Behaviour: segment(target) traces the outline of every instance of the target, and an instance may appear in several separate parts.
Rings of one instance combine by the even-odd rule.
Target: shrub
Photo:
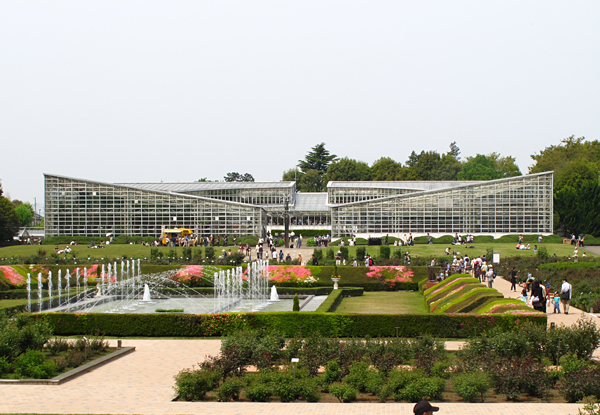
[[[245,394],[248,399],[253,402],[269,402],[272,395],[272,391],[269,386],[261,383],[256,383],[258,384],[253,384],[248,386],[245,390]]]
[[[38,316],[27,314],[18,314],[10,318],[4,313],[0,312],[0,357],[6,357],[9,362],[29,350],[41,350],[44,345],[51,336],[51,329],[46,319]]]
[[[529,356],[522,358],[515,357],[511,358],[499,358],[488,367],[497,392],[506,395],[508,400],[517,400],[521,394],[526,393],[531,396],[542,397],[546,397],[549,387],[549,383],[544,364]]]
[[[315,258],[319,261],[321,261],[323,258],[323,251],[320,249],[315,249],[313,253],[314,253]]]
[[[411,402],[417,402],[423,400],[439,400],[445,389],[445,383],[444,379],[432,377],[430,378],[420,378],[413,382],[407,384],[405,388],[399,392],[399,396],[403,400]]]
[[[68,350],[69,346],[69,342],[64,339],[56,338],[48,341],[45,347],[49,352],[53,356],[61,352],[64,352]]]
[[[363,262],[365,258],[366,254],[366,248],[362,246],[360,246],[356,248],[356,257],[358,262]]]
[[[241,390],[243,386],[243,382],[238,377],[234,377],[226,380],[219,386],[217,393],[218,400],[222,402],[228,402],[232,400],[238,400]]]
[[[217,385],[221,377],[219,373],[213,371],[184,369],[175,376],[175,384],[174,388],[178,396],[182,399],[188,401],[196,401],[201,400],[205,397],[206,393],[214,389]]]
[[[206,247],[205,248],[205,255],[206,259],[211,261],[215,259],[215,252],[214,247],[210,246]]]
[[[569,402],[576,402],[581,400],[585,397],[591,395],[600,396],[600,367],[596,366],[585,360],[578,359],[571,357],[564,362],[562,366],[564,374],[563,379],[559,382],[559,387],[565,398]]]
[[[56,371],[56,363],[51,360],[46,360],[43,352],[36,350],[27,350],[24,354],[15,359],[15,367],[14,372],[21,376],[36,379],[45,379],[53,377]]]
[[[349,374],[345,377],[343,381],[359,391],[360,392],[366,392],[367,374],[369,367],[368,363],[362,362],[355,362],[351,364],[349,370]]]
[[[464,402],[472,402],[476,396],[480,396],[483,403],[485,395],[489,389],[490,385],[490,380],[488,374],[481,372],[473,372],[469,373],[465,373],[455,376],[452,381],[454,389]]]
[[[343,246],[338,249],[341,251],[341,255],[342,259],[344,259],[348,260],[349,258],[349,251],[347,247],[345,246]]]
[[[449,370],[450,366],[447,362],[441,362],[437,361],[432,367],[431,372],[431,376],[445,379],[449,379],[451,374]]]
[[[319,379],[306,377],[296,381],[297,387],[298,397],[308,402],[320,402],[321,396],[319,389]]]
[[[328,260],[334,260],[335,257],[333,249],[329,248],[327,248],[325,254],[325,259]]]
[[[445,358],[446,354],[444,342],[436,340],[431,336],[426,335],[414,341],[412,345],[416,361],[416,367],[424,370],[429,375],[435,363]]]
[[[349,384],[341,383],[336,383],[330,386],[330,394],[337,398],[341,403],[347,403],[356,401],[358,391]]]
[[[410,342],[404,339],[396,339],[398,338],[388,341],[381,340],[368,342],[367,346],[369,359],[374,367],[381,373],[387,376],[392,369],[406,362],[413,357],[413,352]]]
[[[379,254],[381,258],[389,259],[390,257],[390,252],[391,250],[389,246],[383,245],[379,247]]]
[[[4,374],[6,374],[12,372],[12,366],[8,361],[6,357],[0,357],[0,377]]]
[[[323,381],[328,385],[342,380],[343,374],[341,370],[340,364],[334,360],[330,360],[332,361],[327,362],[323,376]]]
[[[300,310],[300,307],[299,298],[297,294],[293,297],[293,306],[292,311],[297,312],[301,311]]]
[[[582,317],[574,324],[570,328],[566,333],[566,337],[564,340],[570,353],[573,353],[578,359],[590,359],[593,353],[600,345],[600,330],[593,321],[589,318]]]
[[[540,246],[538,249],[537,253],[537,257],[540,259],[545,260],[549,259],[550,255],[548,252],[547,248],[544,246]]]
[[[67,352],[67,353],[65,357],[65,362],[68,368],[69,367],[74,368],[79,366],[83,364],[86,360],[86,356],[84,352],[79,351],[72,349]]]
[[[403,255],[401,249],[399,248],[400,249],[395,249],[392,253],[391,257],[394,259],[402,260],[403,259]]]
[[[388,397],[393,396],[395,400],[401,400],[402,398],[399,394],[409,383],[414,382],[425,374],[419,370],[406,370],[394,369],[389,374],[387,382],[380,390],[378,396],[381,402],[384,402]]]

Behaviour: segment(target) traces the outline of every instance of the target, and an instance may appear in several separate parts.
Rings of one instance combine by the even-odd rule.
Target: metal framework
[[[425,191],[381,198],[363,202],[348,203],[331,207],[332,233],[336,237],[354,234],[386,234],[413,233],[417,234],[432,233],[489,233],[496,234],[519,233],[551,233],[553,226],[553,172],[543,173],[464,185],[445,189]]]
[[[248,235],[264,235],[266,227],[266,212],[259,206],[206,198],[197,196],[137,189],[131,187],[51,175],[45,175],[45,193],[46,215],[45,224],[46,236],[71,235],[102,236],[108,233],[136,236],[159,236],[163,227],[183,227],[192,229],[203,235],[220,234],[243,236]]]
[[[110,184],[45,174],[46,236],[72,235],[102,236],[108,233],[138,236],[159,236],[163,227],[187,227],[201,234],[264,235],[267,225],[282,226],[283,217],[292,219],[292,226],[331,226],[332,236],[393,234],[410,233],[417,234],[480,233],[497,234],[520,233],[550,234],[553,229],[553,172],[548,172],[484,182],[328,182],[328,193],[295,193],[295,182],[249,183],[154,183]],[[289,204],[289,211],[285,211],[286,200]]]

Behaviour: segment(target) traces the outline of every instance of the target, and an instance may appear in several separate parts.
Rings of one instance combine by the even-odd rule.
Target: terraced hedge
[[[514,313],[520,315],[535,315],[539,313],[517,300],[505,299],[501,293],[494,289],[490,289],[483,285],[476,279],[467,274],[456,274],[428,289],[424,290],[424,296],[426,304],[430,311],[435,314],[444,313],[472,313],[476,315],[485,314],[490,314],[497,315],[509,313]],[[420,288],[425,288],[422,284]]]

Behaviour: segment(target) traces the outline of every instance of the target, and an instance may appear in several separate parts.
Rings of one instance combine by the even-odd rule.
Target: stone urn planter
[[[339,289],[338,283],[340,280],[340,278],[338,277],[332,277],[331,279],[334,283],[334,288],[332,289],[336,290],[334,289]]]

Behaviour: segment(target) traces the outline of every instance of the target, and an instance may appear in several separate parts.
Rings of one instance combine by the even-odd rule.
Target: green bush
[[[300,310],[299,298],[297,294],[293,297],[293,306],[292,311],[297,312],[301,311]]]
[[[333,249],[329,248],[328,247],[325,251],[325,259],[328,260],[333,260],[335,259],[335,255]]]
[[[452,381],[454,389],[464,402],[472,402],[476,396],[480,396],[483,403],[485,396],[490,386],[490,380],[488,374],[481,372],[472,372],[470,373],[465,373],[455,376]]]
[[[313,253],[314,253],[315,258],[319,261],[321,261],[323,258],[323,251],[320,249],[315,249]]]
[[[537,251],[537,257],[543,260],[547,260],[550,256],[546,247],[544,246],[540,246]]]
[[[578,359],[590,359],[593,353],[600,345],[600,330],[590,318],[585,318],[581,317],[576,323],[572,325],[567,333],[566,339],[564,339],[569,352],[574,354]]]
[[[245,394],[248,399],[253,402],[269,402],[272,395],[272,391],[271,387],[265,384],[261,383],[256,383],[258,384],[253,384],[248,386],[245,390]]]
[[[9,362],[29,350],[41,350],[45,343],[50,339],[52,331],[46,318],[35,315],[27,314],[18,314],[10,318],[4,313],[0,312],[0,357],[6,357]]]
[[[353,362],[350,367],[350,372],[343,380],[343,382],[348,384],[360,392],[365,392],[367,383],[367,374],[369,367],[368,363],[362,362]]]
[[[432,377],[430,378],[420,378],[413,382],[407,384],[405,388],[399,392],[399,397],[403,400],[411,402],[417,402],[423,400],[439,400],[445,389],[445,383],[444,379]]]
[[[431,376],[445,379],[449,379],[451,374],[450,370],[450,365],[446,362],[439,361],[434,363],[431,369]]]
[[[238,377],[234,377],[226,380],[219,386],[217,393],[218,400],[222,402],[227,402],[239,399],[240,393],[243,386],[243,382]]]
[[[215,259],[215,252],[214,247],[208,246],[209,247],[205,247],[205,255],[206,259],[211,261]]]
[[[394,369],[389,374],[387,382],[381,389],[378,395],[381,402],[383,402],[391,396],[396,400],[402,400],[400,393],[409,383],[414,382],[420,378],[425,376],[423,372],[419,370]]]
[[[580,401],[587,396],[600,396],[600,367],[594,365],[587,361],[571,358],[566,361],[563,365],[564,378],[559,383],[561,392],[567,402],[576,402]]]
[[[381,245],[379,250],[379,254],[381,258],[389,259],[391,250],[389,246],[383,245]]]
[[[175,378],[175,384],[174,388],[178,396],[182,399],[188,401],[196,401],[201,400],[205,397],[206,393],[214,389],[217,385],[221,377],[218,372],[201,370],[184,369],[177,374]]]
[[[327,362],[323,376],[324,382],[328,385],[337,382],[342,381],[343,375],[340,364],[336,360],[332,360]]]
[[[366,254],[366,248],[361,246],[360,246],[356,248],[356,257],[358,262],[364,262],[364,261]]]
[[[14,364],[14,372],[22,377],[25,377],[35,379],[47,379],[53,377],[56,371],[56,363],[51,360],[46,360],[44,353],[38,350],[27,350],[26,352],[15,359]]]
[[[342,252],[341,253],[342,259],[344,259],[348,260],[349,258],[349,251],[347,247],[345,246],[343,246],[338,249]]]
[[[357,397],[358,391],[349,384],[341,383],[336,383],[330,386],[330,394],[337,398],[341,403],[347,403],[356,401]]]

